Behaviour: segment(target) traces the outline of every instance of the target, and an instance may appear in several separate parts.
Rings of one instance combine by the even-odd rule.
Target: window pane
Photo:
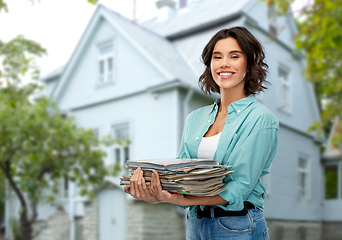
[[[129,137],[129,129],[127,125],[123,125],[123,126],[116,127],[114,131],[115,139],[122,141],[128,139]]]
[[[303,172],[299,172],[298,177],[298,193],[300,198],[306,197],[305,196],[305,186],[306,188],[305,181],[305,173]]]
[[[281,81],[287,82],[288,80],[288,72],[281,68],[280,67],[278,73],[280,80],[281,78]]]
[[[99,63],[99,70],[100,74],[103,74],[104,72],[104,62],[102,59]]]
[[[113,44],[110,43],[110,44],[103,45],[99,47],[99,51],[100,55],[105,55],[110,53],[113,52]]]
[[[127,146],[128,147],[124,147],[124,156],[125,164],[129,159],[129,147]]]
[[[97,138],[99,138],[99,130],[97,129],[93,129],[93,136]]]
[[[280,87],[280,93],[279,98],[280,96],[280,101],[281,107],[285,109],[286,110],[290,110],[290,105],[291,95],[290,93],[291,91],[289,79],[289,75],[288,71],[283,68],[279,67],[281,68],[278,68],[278,76]]]
[[[107,59],[108,68],[108,72],[109,70],[111,72],[113,69],[113,58],[111,57]]]
[[[337,199],[338,191],[338,176],[337,165],[333,166],[326,166],[325,169],[325,199]]]
[[[120,163],[121,156],[121,152],[119,148],[116,148],[115,151],[115,163]]]
[[[112,81],[113,79],[113,73],[112,75],[113,69],[113,58],[108,58],[107,61],[107,71],[108,69],[107,76],[107,81]]]
[[[99,62],[99,82],[104,82],[104,61],[102,60],[100,61]]]
[[[305,198],[309,197],[309,168],[308,159],[304,157],[299,157],[298,160],[298,183],[299,197],[301,198]]]
[[[64,179],[64,184],[63,189],[65,199],[66,198],[68,198],[69,181],[67,177],[64,177],[63,181]]]
[[[298,163],[299,168],[303,169],[307,169],[307,159],[300,157]]]

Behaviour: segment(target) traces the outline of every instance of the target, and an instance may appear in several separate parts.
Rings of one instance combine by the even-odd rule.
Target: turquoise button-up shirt
[[[261,184],[261,177],[269,173],[271,163],[275,155],[277,147],[277,137],[279,129],[279,123],[274,114],[270,111],[262,104],[257,102],[254,95],[251,95],[232,103],[228,107],[228,113],[224,127],[219,140],[218,146],[213,158],[221,164],[232,166],[233,173],[225,178],[226,190],[219,194],[228,204],[218,206],[226,210],[235,211],[243,210],[243,202],[248,201],[252,203],[258,208],[263,209],[263,204],[266,193],[265,187]],[[218,111],[220,99],[217,99],[213,105],[207,106],[192,112],[186,117],[180,148],[179,158],[197,158],[198,147],[202,138],[214,122]],[[195,206],[189,206],[191,215],[195,216]]]

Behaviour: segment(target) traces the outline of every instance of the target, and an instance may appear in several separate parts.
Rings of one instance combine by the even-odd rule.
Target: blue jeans
[[[219,240],[223,239],[242,240],[269,240],[268,231],[265,218],[264,218],[262,210],[255,208],[252,209],[248,210],[248,214],[244,216],[233,216],[212,218],[208,218],[198,219],[197,217],[191,216],[188,211],[187,217],[186,240]]]

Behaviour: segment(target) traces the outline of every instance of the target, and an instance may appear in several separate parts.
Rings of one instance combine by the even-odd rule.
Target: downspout
[[[74,199],[73,195],[74,196],[73,192],[74,186],[75,183],[71,184],[71,182],[69,182],[69,192],[68,190],[69,198],[69,208],[70,226],[70,240],[75,240],[75,228],[74,207],[75,203]]]
[[[184,103],[183,119],[184,122],[186,118],[189,113],[189,103],[193,95],[194,91],[192,88],[190,89],[189,89],[185,98]]]

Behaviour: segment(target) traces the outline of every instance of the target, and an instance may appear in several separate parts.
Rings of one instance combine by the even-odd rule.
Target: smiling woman
[[[200,81],[202,91],[207,93],[214,92],[220,93],[220,87],[214,80],[215,76],[213,68],[218,62],[220,66],[231,63],[232,61],[226,62],[229,58],[235,62],[241,63],[241,60],[246,61],[246,70],[245,68],[246,76],[245,81],[248,83],[244,85],[244,93],[247,95],[254,94],[267,89],[263,84],[267,83],[266,78],[268,65],[264,62],[265,56],[262,47],[258,40],[246,29],[242,27],[238,27],[230,29],[224,29],[215,34],[205,47],[202,53],[202,60],[206,67],[204,73],[200,76],[199,83]],[[226,49],[227,45],[230,49]],[[226,56],[221,55],[226,53]]]
[[[179,158],[207,158],[217,160],[219,164],[234,166],[234,172],[224,180],[226,190],[214,196],[196,196],[173,194],[162,189],[158,175],[155,171],[147,189],[141,169],[136,170],[131,179],[130,187],[125,186],[125,191],[135,197],[150,203],[168,202],[185,208],[189,208],[186,233],[186,240],[213,239],[269,239],[266,221],[263,215],[263,203],[267,192],[261,181],[261,177],[269,173],[270,166],[276,152],[279,123],[273,113],[255,99],[255,94],[267,88],[263,85],[266,81],[267,65],[264,61],[265,56],[261,45],[247,29],[242,27],[236,27],[228,29],[224,29],[215,34],[203,50],[202,59],[206,69],[199,79],[202,90],[207,93],[215,92],[220,93],[220,98],[214,104],[199,109],[189,114],[186,119],[179,154]]]

